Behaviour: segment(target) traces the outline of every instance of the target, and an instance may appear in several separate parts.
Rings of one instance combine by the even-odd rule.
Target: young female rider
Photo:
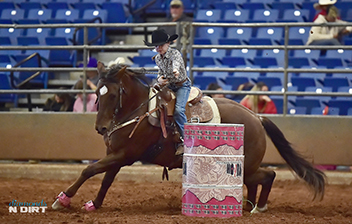
[[[184,133],[184,125],[187,121],[187,118],[185,114],[185,107],[189,96],[191,83],[187,75],[186,69],[184,63],[183,57],[179,51],[170,47],[170,43],[171,43],[178,38],[178,35],[176,34],[169,36],[163,29],[159,29],[152,32],[152,41],[151,43],[144,41],[147,46],[155,46],[155,48],[158,53],[157,55],[153,57],[154,60],[159,69],[157,81],[162,86],[168,85],[166,86],[176,93],[176,102],[174,114],[174,119],[178,127],[181,136],[183,141]],[[176,155],[180,155],[183,154],[183,142],[177,145]]]

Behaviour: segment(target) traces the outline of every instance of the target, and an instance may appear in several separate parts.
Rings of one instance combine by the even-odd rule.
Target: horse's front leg
[[[87,211],[91,211],[101,207],[102,204],[107,192],[114,180],[121,167],[115,167],[110,170],[106,171],[106,172],[103,179],[100,190],[99,191],[96,198],[92,201],[87,202],[84,207]]]
[[[64,207],[69,207],[70,203],[70,198],[73,197],[84,182],[91,177],[97,174],[105,172],[109,170],[114,170],[116,175],[120,168],[125,165],[122,161],[124,161],[124,153],[121,151],[117,153],[112,153],[100,160],[95,163],[90,165],[83,170],[79,178],[69,187],[63,192],[61,192],[52,206],[53,209],[60,209]]]

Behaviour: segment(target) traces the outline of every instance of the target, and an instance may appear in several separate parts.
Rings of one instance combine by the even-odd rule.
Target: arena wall
[[[0,121],[1,125],[0,132],[0,160],[6,160],[39,159],[43,160],[90,159],[99,159],[105,155],[105,148],[102,136],[96,133],[94,127],[95,117],[95,113],[87,113],[83,114],[75,113],[15,113],[5,112],[0,114]],[[270,116],[270,118],[283,132],[292,145],[310,160],[316,164],[352,165],[352,139],[348,128],[352,126],[352,118],[346,117],[300,116],[296,115],[294,116]],[[269,138],[267,142],[268,149],[264,158],[263,162],[270,164],[283,164],[284,160],[280,156]]]

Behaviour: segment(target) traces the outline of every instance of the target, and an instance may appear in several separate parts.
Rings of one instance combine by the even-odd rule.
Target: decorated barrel
[[[244,160],[243,149],[244,125],[238,124],[199,124],[185,123],[185,135],[184,140],[185,146],[183,158],[183,173],[182,196],[182,214],[187,216],[208,217],[219,217],[224,218],[231,217],[242,216],[243,180],[243,166]]]

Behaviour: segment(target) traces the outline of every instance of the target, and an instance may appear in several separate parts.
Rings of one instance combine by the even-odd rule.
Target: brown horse
[[[93,210],[101,206],[107,191],[121,167],[132,164],[136,161],[145,161],[170,168],[182,168],[182,156],[175,156],[175,147],[173,138],[170,132],[165,139],[160,128],[149,125],[148,119],[142,119],[148,115],[149,86],[145,85],[141,80],[145,75],[129,69],[125,66],[119,65],[107,70],[103,64],[99,62],[98,67],[100,78],[96,92],[98,98],[99,108],[95,123],[97,132],[104,136],[104,140],[107,147],[107,156],[84,169],[78,179],[68,188],[58,196],[52,207],[57,209],[69,206],[70,200],[85,181],[96,174],[105,172],[101,187],[96,198],[85,205],[86,210]],[[234,101],[224,98],[215,100],[221,114],[221,123],[240,124],[245,124],[244,143],[244,182],[248,191],[247,200],[251,202],[244,205],[244,209],[254,212],[261,212],[267,210],[267,201],[276,173],[260,167],[266,148],[265,132],[270,137],[276,147],[291,169],[310,186],[314,193],[314,198],[322,199],[324,194],[325,180],[325,175],[314,167],[293,149],[280,130],[272,121],[265,117],[257,115]],[[257,202],[256,198],[258,185],[263,185]],[[251,205],[256,203],[255,210]]]

